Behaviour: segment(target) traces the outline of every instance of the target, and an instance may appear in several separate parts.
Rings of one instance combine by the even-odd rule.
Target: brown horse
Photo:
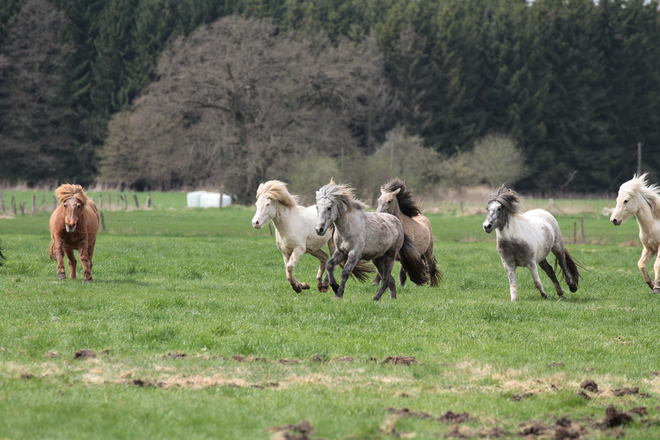
[[[378,200],[377,212],[384,212],[392,214],[399,219],[406,235],[410,237],[418,250],[422,255],[426,264],[431,286],[437,286],[443,275],[437,267],[437,260],[434,255],[434,244],[430,221],[422,214],[419,208],[415,203],[410,190],[406,190],[405,183],[395,178],[381,187],[381,195]],[[400,283],[403,287],[406,280],[406,271],[402,268],[399,275]],[[377,275],[375,283],[380,281]]]
[[[75,280],[77,262],[73,251],[78,249],[83,267],[85,282],[91,282],[92,261],[99,225],[99,216],[97,208],[93,201],[89,199],[80,185],[62,184],[55,192],[61,203],[51,216],[50,221],[51,242],[49,246],[49,254],[51,259],[57,259],[58,280],[66,279],[66,275],[63,262],[64,253],[66,252],[68,258],[70,270],[70,278]]]

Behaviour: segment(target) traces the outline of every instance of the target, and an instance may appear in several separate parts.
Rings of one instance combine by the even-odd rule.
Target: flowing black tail
[[[427,283],[429,280],[425,263],[413,242],[407,234],[404,234],[404,240],[402,248],[399,251],[399,258],[402,266],[410,278],[415,284],[420,285]]]
[[[560,266],[562,273],[567,284],[571,292],[575,292],[578,290],[578,286],[580,275],[578,269],[581,265],[570,255],[566,249],[564,249],[565,269],[561,264]]]
[[[429,272],[430,284],[433,287],[437,287],[439,282],[444,280],[441,272],[437,266],[437,259],[434,255],[432,261],[428,263],[429,268]]]

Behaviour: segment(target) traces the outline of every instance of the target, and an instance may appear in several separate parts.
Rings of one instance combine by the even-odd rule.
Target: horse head
[[[277,215],[277,205],[278,203],[288,208],[295,208],[297,205],[297,196],[291,195],[288,191],[285,183],[277,180],[273,180],[260,184],[257,191],[257,203],[256,201],[257,211],[252,220],[253,228],[260,229]]]
[[[342,184],[336,184],[332,178],[330,183],[322,187],[316,192],[317,212],[317,220],[315,228],[315,232],[320,236],[324,235],[330,227],[336,220],[352,210],[354,206],[361,210],[365,205],[361,202],[354,198],[354,189],[348,185]]]
[[[388,213],[398,217],[399,211],[399,207],[397,197],[402,188],[398,188],[394,191],[388,191],[381,187],[381,195],[378,199],[378,203],[377,212]]]
[[[275,202],[264,194],[262,194],[257,200],[256,204],[257,210],[252,220],[252,226],[257,229],[260,229],[271,220],[276,216],[277,210]]]
[[[82,200],[75,196],[73,196],[62,203],[64,210],[64,214],[65,226],[66,232],[70,233],[74,233],[77,225],[80,221],[81,215],[84,209],[84,204]]]
[[[646,179],[647,175],[646,173],[641,176],[636,175],[629,181],[621,185],[616,200],[616,206],[610,217],[610,221],[615,225],[620,225],[632,216],[638,212],[644,199],[640,191],[640,190],[646,186]]]
[[[491,194],[488,201],[486,218],[482,225],[485,232],[490,233],[495,229],[500,229],[505,227],[509,221],[509,217],[518,213],[521,209],[520,200],[518,194],[514,191],[502,185],[495,193]]]

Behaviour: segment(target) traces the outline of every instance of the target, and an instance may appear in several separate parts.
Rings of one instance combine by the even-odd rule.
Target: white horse
[[[634,214],[639,226],[639,236],[644,248],[638,263],[638,267],[642,273],[645,280],[654,293],[660,293],[660,256],[659,252],[660,238],[660,189],[656,184],[648,185],[646,181],[647,173],[640,176],[634,175],[633,179],[623,183],[620,187],[616,201],[616,206],[610,217],[611,222],[615,225],[620,225]],[[652,281],[645,265],[656,255],[656,260],[654,264],[655,280]]]
[[[557,220],[549,212],[539,209],[532,210],[521,214],[521,207],[520,200],[517,193],[502,186],[488,198],[487,216],[483,224],[484,231],[489,234],[495,228],[497,237],[497,248],[509,280],[511,301],[517,300],[516,267],[527,267],[530,271],[533,281],[543,298],[547,298],[539,276],[537,264],[544,270],[553,283],[559,296],[563,296],[563,291],[552,267],[548,262],[546,258],[552,250],[562,270],[565,280],[569,287],[571,292],[577,291],[578,286],[579,274],[577,265],[564,246],[563,239]]]
[[[328,281],[322,279],[328,259],[328,254],[321,249],[326,243],[332,254],[335,249],[332,239],[332,231],[328,231],[320,237],[314,230],[317,216],[316,206],[302,207],[297,204],[297,198],[289,193],[284,182],[273,180],[260,184],[257,191],[257,210],[252,220],[253,228],[260,229],[272,220],[276,230],[276,243],[278,248],[282,253],[286,269],[286,276],[294,291],[299,293],[304,289],[310,289],[309,284],[298,282],[294,275],[295,267],[302,256],[306,253],[313,255],[319,260],[320,264],[317,275],[317,287],[320,292],[328,292]],[[361,263],[354,269],[352,274],[361,281],[366,280],[367,274],[371,271],[365,263]]]

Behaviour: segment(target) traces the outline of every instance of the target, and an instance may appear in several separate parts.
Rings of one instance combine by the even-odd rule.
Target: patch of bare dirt
[[[294,364],[298,364],[299,362],[299,360],[293,359],[280,359],[279,358],[278,363],[285,365]]]
[[[621,426],[630,422],[634,419],[632,417],[628,412],[624,411],[619,411],[615,409],[613,405],[609,405],[606,410],[605,415],[600,425],[601,429],[604,430],[613,428]]]
[[[547,434],[550,429],[545,423],[535,420],[530,421],[521,423],[521,428],[517,435],[525,437],[528,436],[539,436]]]
[[[639,387],[628,387],[624,388],[616,389],[612,391],[615,396],[636,395],[640,397],[650,397],[650,395],[646,393],[639,393]]]
[[[516,394],[511,397],[512,400],[516,401],[520,401],[526,398],[530,397],[534,395],[534,393],[530,392],[526,392],[521,395]]]
[[[580,385],[581,388],[587,391],[593,392],[596,393],[598,392],[598,386],[594,381],[589,379],[585,379]]]
[[[502,429],[498,427],[493,427],[495,428],[487,429],[483,428],[477,433],[480,438],[492,439],[493,438],[503,438],[509,436],[509,432]]]
[[[454,425],[450,431],[446,433],[444,437],[448,438],[469,439],[474,437],[475,435],[468,427],[464,426]]]
[[[133,379],[130,383],[133,385],[140,387],[152,387],[156,386],[150,381],[141,379],[139,378],[135,378],[137,379]]]
[[[412,417],[420,419],[431,419],[435,420],[435,417],[425,412],[415,412],[411,411],[407,408],[396,409],[390,406],[387,411],[391,414],[395,415],[398,417]]]
[[[411,356],[387,356],[383,361],[383,363],[390,363],[398,365],[409,365],[417,363],[417,361],[415,357]]]
[[[314,430],[314,428],[307,420],[303,419],[297,425],[290,424],[268,428],[265,430],[271,434],[271,438],[274,440],[311,440],[309,436]]]
[[[240,355],[234,355],[230,358],[233,360],[239,362],[245,362],[246,360],[246,358]]]
[[[646,407],[645,407],[639,406],[641,407],[635,407],[629,410],[628,412],[631,414],[636,414],[640,416],[643,416],[648,415],[648,411]]]
[[[469,420],[469,415],[467,412],[459,413],[455,413],[449,409],[445,414],[438,418],[438,421],[452,423],[462,423]]]
[[[176,352],[174,353],[166,353],[168,354],[161,356],[164,358],[178,359],[182,359],[187,357],[187,354],[185,353]]]
[[[354,358],[350,356],[346,356],[344,357],[337,357],[333,359],[333,362],[346,363],[352,363],[354,360]]]
[[[86,349],[82,349],[84,350],[79,350],[74,352],[74,354],[73,358],[76,359],[92,358],[96,358],[96,353],[94,350]]]
[[[650,370],[649,375],[656,376],[660,376],[660,371],[651,371]]]
[[[312,356],[310,359],[311,362],[320,363],[324,363],[325,361],[323,357],[317,353],[313,355]]]

